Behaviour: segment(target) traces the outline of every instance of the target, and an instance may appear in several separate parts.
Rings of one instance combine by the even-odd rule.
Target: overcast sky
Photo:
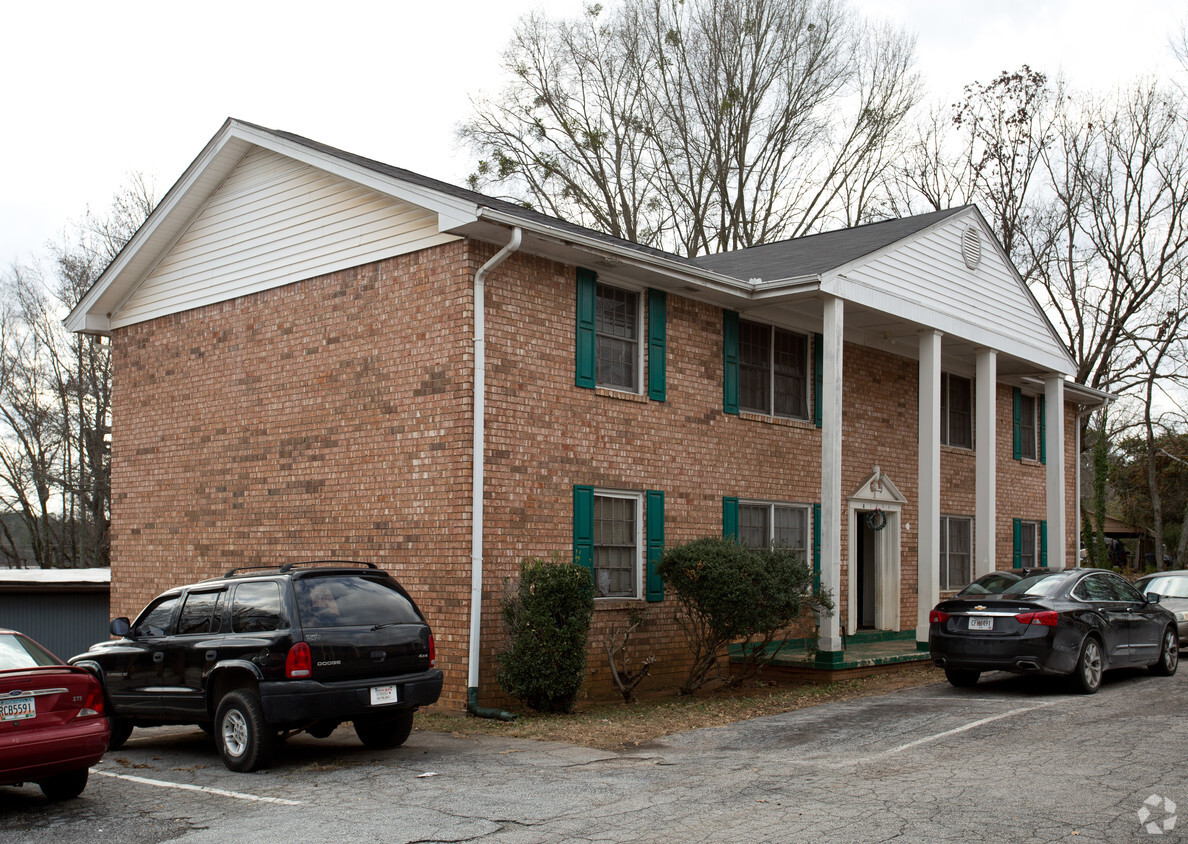
[[[452,2],[268,2],[202,2],[27,2],[0,3],[0,66],[7,123],[0,135],[0,265],[30,261],[90,207],[100,212],[135,170],[155,180],[157,198],[164,194],[229,115],[303,136],[460,185],[470,170],[469,156],[455,146],[454,129],[470,113],[468,95],[499,88],[499,56],[519,15],[544,5],[538,0],[456,0]],[[1078,88],[1107,89],[1145,74],[1169,75],[1175,66],[1166,42],[1188,16],[1188,0],[1000,0],[977,4],[947,0],[851,0],[866,15],[891,20],[916,34],[920,69],[932,94],[951,103],[967,81],[984,81],[1024,63],[1053,75],[1060,71]],[[586,4],[580,0],[549,0],[550,14],[574,14]]]

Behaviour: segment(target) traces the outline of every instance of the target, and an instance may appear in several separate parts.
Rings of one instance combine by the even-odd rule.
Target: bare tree
[[[67,334],[61,322],[66,311],[77,303],[154,207],[151,184],[135,175],[102,215],[88,211],[70,238],[51,246],[54,267],[49,278],[36,268],[12,268],[3,281],[3,307],[0,311],[0,509],[19,516],[33,560],[42,567],[107,565],[109,560],[110,478],[110,346],[104,338]],[[14,560],[21,556],[21,544],[6,520],[0,520],[0,554]]]
[[[503,59],[513,82],[495,98],[476,101],[474,115],[459,132],[481,158],[472,187],[501,186],[509,196],[558,216],[622,237],[692,255],[741,247],[811,231],[826,222],[864,220],[878,205],[877,176],[890,165],[903,118],[918,100],[919,82],[912,70],[914,42],[900,32],[863,25],[840,0],[625,0],[609,9],[594,5],[580,21],[555,21],[536,14],[521,21]]]

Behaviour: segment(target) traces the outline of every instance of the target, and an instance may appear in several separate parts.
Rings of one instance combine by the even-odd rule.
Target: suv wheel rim
[[[232,709],[225,714],[222,726],[222,736],[224,745],[229,755],[236,757],[241,756],[245,751],[247,744],[248,725],[242,713],[237,709]]]

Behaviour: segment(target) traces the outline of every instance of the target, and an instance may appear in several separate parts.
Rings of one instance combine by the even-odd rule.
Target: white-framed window
[[[1020,521],[1019,530],[1019,568],[1034,568],[1040,566],[1040,523],[1036,521],[1025,521]]]
[[[973,448],[973,383],[971,379],[949,373],[941,373],[941,441],[943,445],[969,449]]]
[[[740,543],[752,547],[778,547],[792,549],[805,556],[810,545],[810,510],[809,505],[754,501],[740,501],[738,508],[738,539]]]
[[[640,598],[643,540],[642,493],[595,490],[593,498],[593,574],[597,597]]]
[[[765,324],[739,320],[739,409],[746,411],[781,417],[809,419],[810,345],[808,335],[789,331]]]
[[[1035,460],[1039,457],[1038,438],[1041,426],[1039,422],[1039,400],[1037,396],[1024,393],[1020,396],[1020,454],[1023,459]]]
[[[597,386],[637,393],[640,389],[643,366],[642,317],[642,297],[639,292],[598,282],[595,291],[595,382]]]
[[[942,516],[940,520],[940,590],[955,590],[968,585],[972,580],[972,518],[963,516]]]

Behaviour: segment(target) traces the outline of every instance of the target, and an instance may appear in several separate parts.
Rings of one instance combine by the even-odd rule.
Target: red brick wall
[[[396,573],[419,602],[435,629],[439,664],[446,672],[445,706],[457,709],[465,702],[469,613],[472,277],[494,247],[458,242],[119,330],[114,338],[113,473],[113,609],[129,615],[164,588],[241,566],[315,557],[371,559]],[[669,546],[721,531],[722,496],[808,503],[819,502],[820,432],[812,424],[722,413],[721,309],[669,294],[666,402],[574,387],[574,267],[515,253],[487,281],[487,471],[481,693],[484,704],[503,701],[495,686],[496,654],[506,643],[497,603],[524,555],[572,554],[572,485],[666,492],[666,541]],[[901,628],[916,624],[917,368],[915,361],[847,343],[844,351],[843,494],[847,496],[879,465],[908,500],[903,512]],[[657,657],[649,687],[674,686],[683,673],[687,654],[669,599],[664,604],[600,600],[591,637],[589,695],[614,696],[602,643],[638,607],[649,619],[632,640],[635,658]],[[1044,470],[1010,460],[1010,390],[999,388],[999,558],[1010,548],[1010,519],[1043,504]],[[941,512],[973,516],[973,452],[943,450]],[[845,583],[836,609],[845,624]],[[1068,488],[1073,489],[1071,421]]]
[[[114,332],[112,501],[113,613],[133,614],[162,589],[244,566],[314,558],[348,558],[375,562],[397,574],[433,623],[452,703],[464,701],[466,628],[468,623],[471,430],[471,295],[465,243],[459,242],[136,325]]]

